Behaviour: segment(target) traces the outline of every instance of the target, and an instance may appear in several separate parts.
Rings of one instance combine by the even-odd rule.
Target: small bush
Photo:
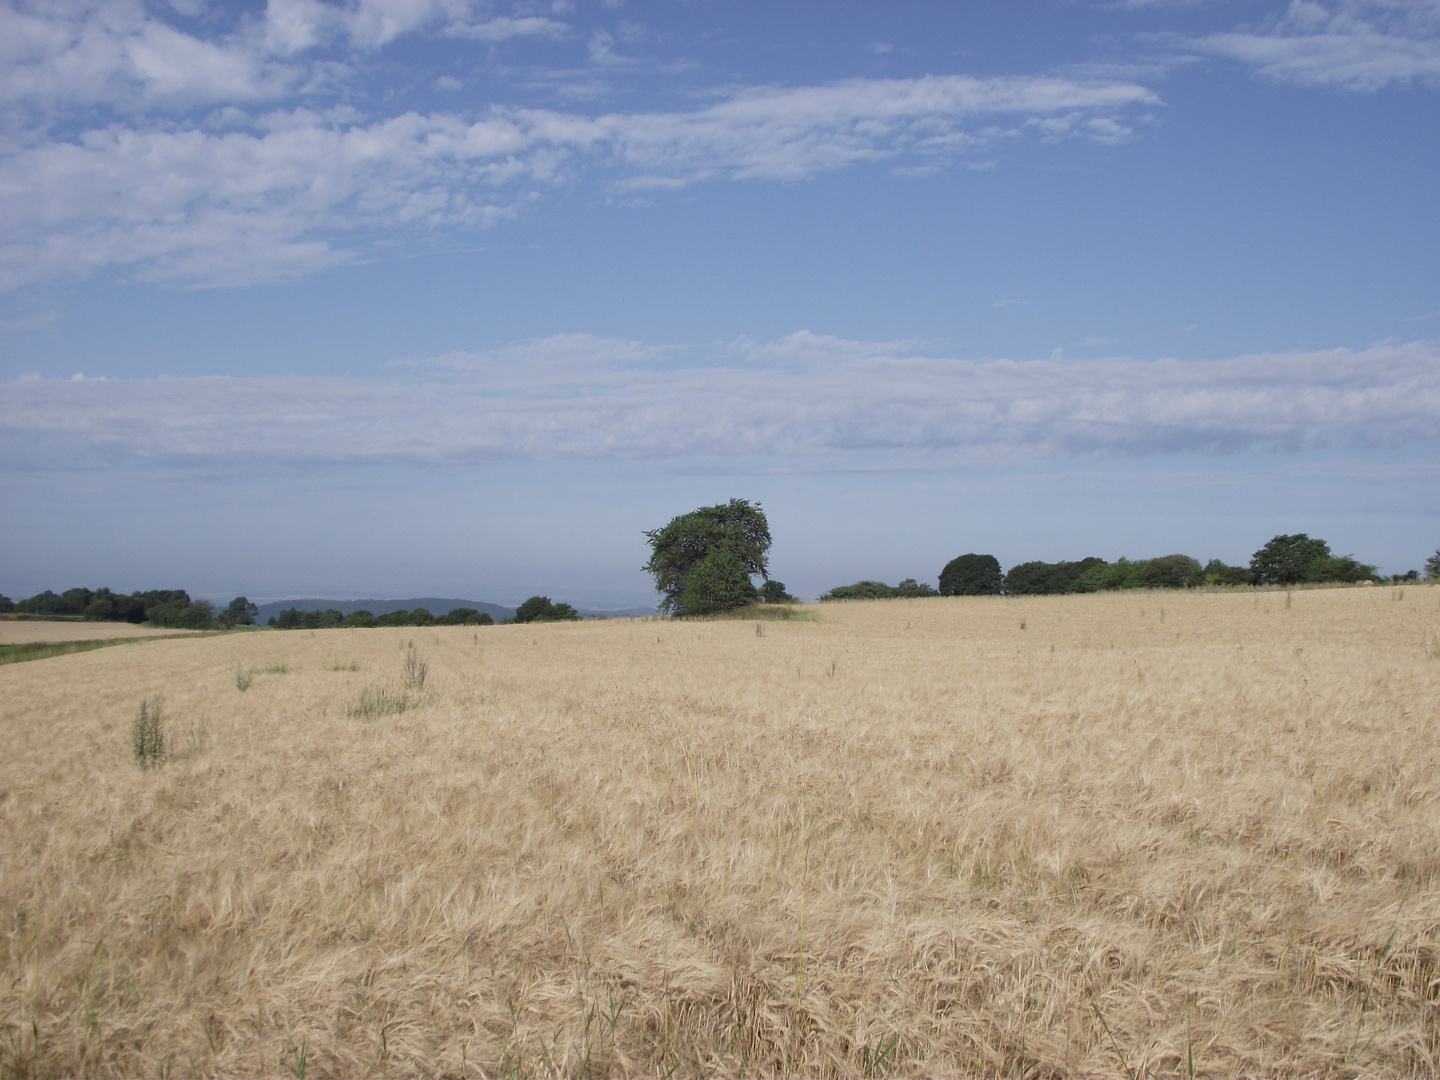
[[[134,758],[141,768],[148,769],[162,764],[166,756],[166,744],[162,717],[161,700],[158,696],[142,702],[132,725],[132,747]]]
[[[247,691],[252,684],[253,678],[253,670],[245,668],[237,664],[234,677],[235,687],[240,691]]]
[[[370,718],[381,716],[402,714],[416,704],[405,690],[381,686],[370,686],[362,689],[354,703],[350,707],[347,714],[353,717]]]
[[[1251,584],[1251,574],[1249,568],[1229,565],[1218,559],[1210,559],[1203,568],[1205,583],[1211,585],[1220,585],[1239,586]]]
[[[773,579],[765,580],[759,592],[759,597],[762,602],[773,604],[782,604],[799,603],[798,598],[788,593],[784,583]]]

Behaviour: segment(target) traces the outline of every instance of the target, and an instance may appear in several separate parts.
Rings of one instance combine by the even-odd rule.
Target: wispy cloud
[[[1356,91],[1374,91],[1387,86],[1413,84],[1440,85],[1440,0],[1292,0],[1283,16],[1268,26],[1185,39],[1186,48],[1247,63],[1265,76],[1282,81],[1335,87]]]
[[[742,89],[709,106],[689,111],[587,115],[496,106],[480,117],[414,112],[367,124],[342,111],[283,110],[254,117],[232,110],[239,131],[115,125],[0,155],[0,289],[122,265],[142,277],[216,284],[248,282],[304,273],[355,257],[338,238],[359,230],[482,226],[517,212],[557,185],[587,176],[616,192],[680,187],[708,180],[799,180],[868,162],[943,164],[994,142],[1028,134],[1041,139],[1078,138],[1107,143],[1129,136],[1125,114],[1159,104],[1153,93],[1138,84],[1035,77],[983,79],[953,76],[902,80],[858,79],[814,87]]]
[[[273,100],[294,89],[304,72],[267,54],[257,34],[234,34],[210,41],[184,32],[148,14],[143,5],[132,0],[103,0],[69,5],[9,4],[0,7],[0,104],[23,104],[45,110],[101,103],[121,111],[157,106]]]
[[[119,114],[158,109],[183,109],[202,104],[271,101],[317,88],[333,78],[338,62],[305,55],[322,48],[339,49],[342,55],[372,51],[419,30],[490,43],[520,38],[562,38],[569,30],[565,23],[540,15],[485,16],[486,5],[474,0],[355,0],[349,4],[317,0],[269,0],[261,17],[238,16],[218,32],[202,35],[178,26],[137,0],[74,0],[60,5],[20,1],[0,6],[0,102],[45,111],[96,104]],[[211,28],[222,12],[205,21]]]
[[[493,460],[740,457],[804,458],[884,468],[887,462],[1057,456],[1126,455],[1440,443],[1440,341],[1377,344],[1367,349],[1266,354],[1197,362],[1170,360],[966,360],[926,356],[904,343],[858,342],[801,332],[763,345],[744,340],[718,351],[574,335],[396,365],[389,376],[364,378],[255,377],[11,382],[0,386],[0,431],[12,437],[57,439],[115,456],[243,463],[269,460],[297,463],[400,461],[437,463]]]

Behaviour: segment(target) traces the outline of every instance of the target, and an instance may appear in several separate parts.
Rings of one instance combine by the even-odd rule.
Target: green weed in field
[[[367,719],[389,715],[398,715],[414,707],[418,702],[410,697],[407,691],[390,687],[372,685],[362,689],[348,710],[348,715]]]
[[[132,724],[132,749],[135,760],[144,769],[155,767],[163,763],[167,755],[160,696],[142,702]]]

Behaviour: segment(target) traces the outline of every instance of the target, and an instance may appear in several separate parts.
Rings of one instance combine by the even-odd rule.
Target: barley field
[[[55,621],[0,618],[0,646],[99,640],[189,636],[202,632],[197,631],[161,628],[117,622]]]
[[[1440,587],[887,601],[804,608],[791,621],[620,621],[476,628],[269,631],[155,641],[0,667],[0,932],[0,1076],[260,1076],[998,1075],[1013,1076],[1436,1076],[1440,1067]],[[141,704],[160,715],[165,753],[138,759]]]

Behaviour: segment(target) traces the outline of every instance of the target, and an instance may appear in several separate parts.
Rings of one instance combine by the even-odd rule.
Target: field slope
[[[674,623],[642,620],[532,626],[271,632],[157,641],[0,667],[0,1074],[27,1075],[817,1075],[1436,1075],[1440,1051],[1440,588],[1370,589],[877,602],[823,606],[811,621]],[[171,755],[143,770],[131,755],[131,721],[158,694]],[[410,645],[429,671],[421,690],[400,682]]]

